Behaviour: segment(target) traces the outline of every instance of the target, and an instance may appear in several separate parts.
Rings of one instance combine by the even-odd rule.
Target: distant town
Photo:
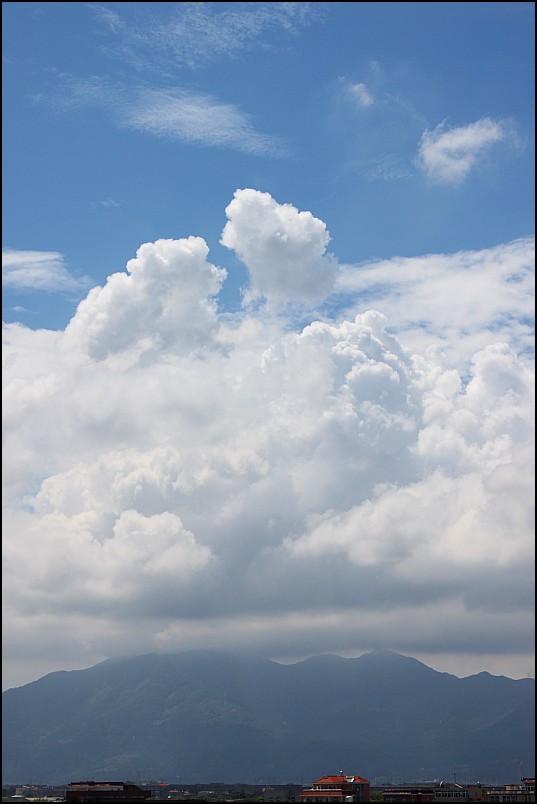
[[[451,802],[503,802],[511,804],[535,802],[535,778],[523,777],[519,782],[500,785],[486,785],[479,783],[462,783],[433,780],[425,782],[383,785],[373,785],[366,779],[356,775],[346,775],[341,770],[338,774],[323,776],[308,786],[293,784],[280,785],[231,784],[219,783],[182,785],[153,781],[109,781],[87,780],[73,781],[65,785],[3,785],[1,801],[65,802],[174,801],[201,802],[315,802],[319,804],[327,802],[373,802],[400,803],[413,802],[447,804]]]

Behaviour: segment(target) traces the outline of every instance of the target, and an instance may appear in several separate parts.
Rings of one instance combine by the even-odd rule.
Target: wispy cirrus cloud
[[[235,105],[222,102],[210,94],[194,92],[182,87],[159,88],[150,86],[136,86],[132,87],[95,76],[89,79],[78,79],[63,74],[53,99],[55,109],[67,111],[77,107],[102,108],[119,128],[136,130],[157,136],[208,147],[225,147],[244,153],[274,157],[284,156],[287,152],[286,144],[279,138],[258,132],[251,117]],[[51,97],[41,96],[36,99],[47,104],[51,102]]]
[[[106,209],[115,208],[119,208],[121,205],[121,203],[114,199],[110,197],[103,199],[99,200],[93,207],[101,207]]]
[[[239,107],[216,97],[212,93],[189,88],[187,73],[195,68],[222,60],[232,60],[259,49],[281,49],[283,34],[296,35],[299,29],[320,13],[321,4],[299,3],[187,3],[165,3],[157,14],[148,3],[124,4],[125,8],[95,3],[87,5],[101,26],[103,51],[106,57],[120,62],[122,68],[136,68],[140,78],[116,81],[103,74],[86,77],[75,77],[64,74],[57,75],[57,88],[51,93],[33,97],[56,111],[72,110],[76,106],[90,105],[106,111],[118,127],[133,129],[158,136],[203,146],[230,148],[243,153],[279,157],[287,154],[287,147],[279,137],[258,131],[253,118]]]
[[[184,89],[161,90],[148,89],[136,92],[132,103],[125,111],[120,125],[160,136],[168,137],[202,145],[217,146],[226,146],[243,152],[261,155],[282,155],[285,151],[283,144],[276,138],[256,131],[249,116],[232,104],[223,103],[209,95],[192,93]]]
[[[516,142],[516,137],[512,125],[504,121],[497,121],[487,117],[465,126],[449,128],[444,121],[432,130],[425,130],[420,141],[417,159],[417,165],[433,183],[457,185],[461,183],[480,159],[495,145],[501,142]]]
[[[272,33],[295,34],[318,10],[313,7],[321,4],[280,2],[272,3],[249,3],[241,2],[229,4],[187,2],[165,4],[156,14],[149,4],[129,4],[125,11],[117,8],[112,10],[103,4],[91,4],[91,8],[110,34],[116,35],[115,54],[142,69],[163,69],[168,73],[178,68],[193,68],[222,59],[232,59],[255,48],[271,46],[268,37]]]
[[[123,27],[123,22],[119,14],[103,5],[96,3],[90,3],[86,6],[92,10],[98,20],[111,32],[115,32]]]
[[[2,281],[5,288],[67,293],[80,291],[89,288],[93,281],[88,277],[77,277],[70,273],[65,263],[64,256],[58,252],[23,250],[16,250],[7,248],[2,250]]]
[[[347,164],[347,168],[370,181],[391,181],[405,179],[413,176],[415,172],[411,165],[403,156],[397,154],[390,153],[370,159],[356,159],[351,161]]]

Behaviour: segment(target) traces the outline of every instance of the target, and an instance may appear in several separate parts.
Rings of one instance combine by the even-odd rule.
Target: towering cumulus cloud
[[[256,190],[243,189],[230,202],[221,241],[245,263],[251,277],[242,312],[220,316],[216,301],[227,272],[208,261],[209,248],[200,237],[143,244],[126,268],[89,292],[64,332],[32,331],[16,324],[4,327],[4,539],[5,649],[24,682],[24,661],[43,670],[85,665],[112,654],[208,646],[250,647],[272,656],[369,649],[379,645],[414,653],[525,653],[532,633],[533,479],[533,364],[528,349],[528,281],[532,241],[503,250],[502,271],[490,271],[486,307],[480,310],[479,331],[453,351],[441,350],[446,310],[436,338],[434,309],[418,310],[420,298],[434,305],[427,281],[438,282],[438,271],[420,263],[420,294],[411,298],[415,282],[397,284],[401,307],[412,310],[412,350],[405,343],[408,321],[396,317],[387,287],[392,265],[378,264],[382,288],[377,311],[364,302],[379,285],[374,266],[343,267],[326,251],[329,235],[323,221]],[[347,296],[341,317],[314,315],[297,329],[285,310],[323,304],[335,288],[352,287],[354,271],[360,291]],[[499,259],[497,249],[471,260],[467,254],[441,256],[442,275],[463,263],[466,277]],[[497,338],[498,299],[508,287],[514,313]],[[490,329],[483,320],[487,309],[494,313]],[[438,267],[439,257],[421,258]],[[428,321],[419,337],[418,320]]]
[[[211,341],[216,322],[216,306],[214,300],[227,273],[205,261],[209,250],[204,240],[197,236],[179,240],[162,240],[141,245],[135,257],[127,263],[127,273],[117,273],[110,276],[104,288],[94,288],[80,305],[67,330],[67,338],[75,341],[94,358],[101,359],[112,353],[119,353],[129,349],[150,349],[154,352],[173,350],[179,352],[205,346]]]
[[[335,277],[335,260],[325,252],[329,237],[325,224],[307,211],[299,211],[290,204],[280,205],[268,194],[249,189],[236,191],[233,200],[226,209],[228,220],[222,235],[222,244],[235,251],[248,268],[251,279],[251,296],[261,295],[276,303],[315,303],[325,298],[331,291]]]

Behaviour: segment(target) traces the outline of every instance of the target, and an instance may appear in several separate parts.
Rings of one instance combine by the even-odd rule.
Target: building
[[[300,802],[370,802],[370,781],[354,775],[346,775],[341,771],[339,775],[329,776],[325,776],[315,781],[310,789],[306,789],[301,792],[300,797]]]
[[[535,778],[522,778],[520,784],[507,784],[503,786],[484,786],[479,783],[469,784],[452,784],[444,782],[419,785],[402,785],[385,788],[382,793],[382,800],[388,804],[402,804],[434,802],[438,804],[462,804],[469,802],[492,802],[498,804],[527,804],[527,802],[535,802]]]
[[[65,793],[65,802],[92,802],[99,801],[104,802],[127,801],[142,801],[151,798],[151,791],[143,789],[132,783],[109,781],[80,781],[69,783]]]
[[[520,784],[513,785],[509,784],[501,788],[492,788],[488,790],[487,801],[492,802],[507,802],[519,804],[525,804],[525,802],[535,802],[535,777],[523,777]]]
[[[470,785],[452,784],[441,782],[432,784],[390,787],[383,790],[382,796],[383,802],[406,804],[410,802],[438,802],[438,804],[462,804],[462,802],[481,802],[484,798],[482,785],[478,783]]]
[[[406,804],[409,802],[421,802],[421,804],[430,804],[435,801],[435,797],[434,790],[421,787],[405,787],[401,788],[391,788],[383,791],[382,796],[383,802]]]

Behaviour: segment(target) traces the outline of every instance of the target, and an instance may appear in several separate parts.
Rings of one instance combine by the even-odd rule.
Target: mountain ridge
[[[310,781],[343,766],[364,777],[449,778],[454,766],[466,765],[474,780],[498,782],[515,779],[516,759],[533,756],[535,680],[479,674],[462,678],[435,670],[416,659],[389,651],[375,651],[353,659],[326,653],[289,665],[251,654],[204,649],[176,653],[152,653],[121,659],[108,659],[84,670],[56,671],[26,685],[3,692],[4,778],[16,782],[31,778],[46,782],[95,777],[186,779],[191,784],[211,778],[231,782],[263,777],[284,783],[305,778]]]
[[[523,678],[517,679],[501,674],[497,675],[486,671],[481,671],[465,676],[459,676],[448,671],[436,670],[416,658],[387,649],[379,649],[365,653],[358,657],[345,657],[335,653],[326,653],[318,654],[293,662],[282,662],[251,652],[229,651],[207,648],[201,648],[181,652],[163,653],[152,651],[147,653],[108,658],[88,667],[69,670],[55,670],[24,684],[7,688],[3,693],[29,686],[41,682],[50,676],[83,673],[107,666],[120,665],[126,662],[143,660],[152,657],[161,658],[181,656],[186,657],[190,655],[205,658],[236,657],[262,661],[284,667],[335,660],[345,663],[355,663],[367,658],[384,657],[395,657],[412,662],[438,675],[451,676],[460,680],[471,679],[479,677],[487,677],[496,679],[505,678],[511,681],[526,681],[535,682],[534,678]]]

